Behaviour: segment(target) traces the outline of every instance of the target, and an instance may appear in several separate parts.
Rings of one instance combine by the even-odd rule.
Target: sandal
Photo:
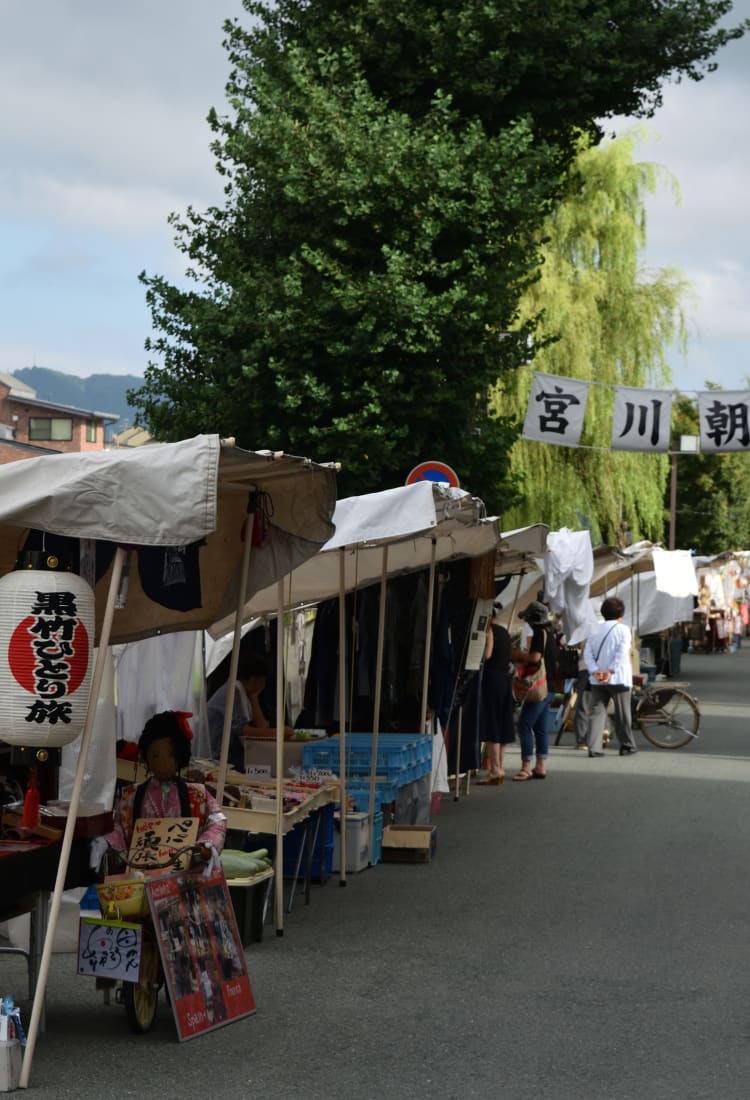
[[[513,777],[513,782],[521,782],[533,779],[533,773],[529,770],[523,770],[523,769]]]
[[[490,775],[482,779],[478,780],[478,785],[503,785],[505,777],[504,773],[497,775]]]
[[[546,779],[546,772],[540,772],[536,768],[532,770],[531,775],[533,779],[539,779],[541,780]]]

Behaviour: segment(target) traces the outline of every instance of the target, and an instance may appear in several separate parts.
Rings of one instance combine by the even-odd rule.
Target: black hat
[[[538,601],[532,601],[525,609],[519,613],[519,618],[530,624],[543,625],[549,621],[549,613],[547,607],[542,603]]]

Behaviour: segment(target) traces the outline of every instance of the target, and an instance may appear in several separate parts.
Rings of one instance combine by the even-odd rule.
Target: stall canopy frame
[[[208,629],[218,616],[226,617],[237,600],[243,577],[243,542],[240,532],[247,515],[249,492],[270,492],[274,505],[268,541],[254,550],[252,572],[245,575],[248,593],[278,581],[323,545],[331,537],[335,492],[335,468],[281,453],[244,451],[215,436],[206,435],[172,444],[151,444],[138,449],[43,456],[0,467],[0,576],[12,570],[29,528],[69,538],[107,542],[115,548],[111,565],[96,585],[98,654],[65,831],[20,1080],[21,1087],[27,1088],[40,1021],[58,917],[103,668],[104,649],[113,641],[123,642],[174,630]],[[127,603],[120,608],[121,582],[133,547],[183,546],[203,540],[199,555],[201,606],[192,612],[177,612],[148,600],[135,569],[128,576]]]

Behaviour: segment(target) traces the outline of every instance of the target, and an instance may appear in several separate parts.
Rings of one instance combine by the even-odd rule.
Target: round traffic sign
[[[420,463],[411,470],[405,481],[406,485],[414,484],[419,481],[428,481],[444,483],[456,488],[460,486],[458,475],[449,465],[439,461],[432,460]]]

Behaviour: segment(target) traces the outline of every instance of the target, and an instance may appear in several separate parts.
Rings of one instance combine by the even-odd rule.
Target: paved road
[[[445,799],[437,816],[439,858],[430,866],[383,865],[351,877],[345,890],[334,880],[314,890],[311,905],[295,907],[283,939],[270,935],[247,954],[259,1010],[254,1017],[180,1045],[165,1005],[150,1036],[130,1037],[120,1007],[103,1008],[89,980],[75,977],[72,955],[54,956],[49,994],[48,1031],[39,1038],[29,1095],[42,1100],[162,1097],[166,1100],[249,1097],[379,1100],[386,1097],[533,1100],[744,1100],[750,1093],[748,802],[750,787],[750,645],[733,655],[684,655],[682,673],[702,702],[704,731],[699,743],[674,753],[645,748],[634,758],[590,760],[567,743],[553,750],[548,781],[473,789],[469,797]],[[22,971],[15,961],[0,960],[1,985],[23,988]]]

